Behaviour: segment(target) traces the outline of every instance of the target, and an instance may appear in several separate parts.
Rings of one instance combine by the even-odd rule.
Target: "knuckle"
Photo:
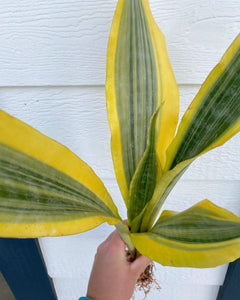
[[[97,249],[96,255],[99,255],[103,253],[104,251],[104,244],[100,244]]]

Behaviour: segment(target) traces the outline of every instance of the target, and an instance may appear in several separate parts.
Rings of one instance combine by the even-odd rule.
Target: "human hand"
[[[116,229],[98,248],[89,281],[87,295],[90,298],[94,300],[129,300],[133,293],[136,282],[139,276],[152,261],[150,259],[140,255],[135,261],[129,262],[126,260],[125,245]]]

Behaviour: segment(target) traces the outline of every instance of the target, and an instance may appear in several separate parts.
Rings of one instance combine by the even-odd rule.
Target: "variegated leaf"
[[[119,186],[126,204],[128,207],[129,192],[131,181],[147,147],[147,131],[150,119],[157,107],[162,106],[159,121],[157,125],[158,129],[157,151],[162,167],[165,163],[166,149],[171,142],[177,125],[178,117],[178,90],[174,75],[171,68],[167,53],[164,37],[155,22],[150,10],[148,0],[137,0],[133,1],[125,0],[119,0],[113,21],[109,41],[107,59],[107,76],[106,85],[107,107],[109,123],[112,136],[111,147],[115,172]]]
[[[115,225],[120,219],[117,209],[103,184],[90,167],[64,146],[45,136],[33,128],[0,110],[0,237],[28,237],[49,236],[73,234],[88,230],[97,226],[106,221]]]
[[[193,160],[208,151],[223,144],[234,135],[240,131],[240,35],[238,35],[226,52],[217,66],[211,72],[204,83],[183,117],[178,129],[177,134],[167,151],[167,161],[164,170],[164,176],[157,182],[154,194],[146,209],[143,221],[141,227],[142,231],[150,230],[154,222],[165,199],[178,180]]]
[[[240,218],[228,211],[215,205],[208,200],[204,200],[185,211],[179,213],[171,211],[164,211],[155,225],[150,232],[131,234],[132,242],[139,252],[146,256],[163,265],[178,267],[190,267],[205,268],[212,267],[233,261],[239,257],[240,249]]]

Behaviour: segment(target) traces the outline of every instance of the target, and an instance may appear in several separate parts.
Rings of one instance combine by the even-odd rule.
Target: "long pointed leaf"
[[[160,108],[158,108],[153,115],[150,121],[148,132],[148,137],[147,146],[144,154],[142,158],[139,163],[131,182],[130,186],[130,190],[128,206],[128,222],[131,227],[131,232],[137,232],[138,226],[132,224],[132,220],[136,217],[141,213],[145,206],[152,197],[155,187],[157,179],[157,174],[162,172],[158,157],[156,151],[156,123]]]
[[[178,118],[178,89],[176,83],[167,54],[164,37],[157,26],[152,16],[147,0],[137,0],[133,1],[125,0],[119,0],[113,21],[109,41],[107,59],[107,77],[106,86],[107,106],[109,123],[112,136],[111,147],[114,167],[118,183],[124,199],[127,205],[129,195],[129,191],[131,180],[147,146],[147,130],[150,119],[156,109],[163,103],[158,126],[160,128],[157,149],[158,154],[162,165],[165,165],[165,151],[173,138]]]
[[[188,160],[183,162],[179,164],[172,170],[165,172],[162,177],[157,180],[156,187],[153,194],[152,198],[147,204],[144,211],[143,215],[141,219],[141,232],[150,231],[154,223],[165,200],[175,185],[183,174],[187,169],[190,164],[193,160],[192,158],[192,160]]]
[[[120,219],[117,209],[102,182],[95,174],[92,169],[68,149],[24,123],[0,110],[0,236],[15,237],[27,237],[74,234],[91,229],[106,221],[112,224],[117,223]]]
[[[195,267],[199,268],[212,267],[233,261],[239,257],[240,253],[240,218],[228,211],[215,205],[206,199],[188,209],[180,213],[169,211],[164,211],[158,221],[150,232],[131,234],[131,238],[133,243],[140,253],[150,258],[163,265],[179,267]]]
[[[178,132],[167,153],[167,163],[165,170],[174,168],[178,163],[197,156],[225,143],[230,138],[240,130],[240,33],[226,52],[217,66],[212,70],[193,101],[186,112],[179,126]]]
[[[224,143],[240,130],[240,35],[238,35],[226,52],[217,66],[212,70],[193,101],[186,112],[179,126],[178,132],[167,152],[167,163],[166,163],[163,177],[157,182],[154,194],[145,211],[141,227],[141,231],[150,230],[166,197],[184,172],[191,163],[195,159],[206,152]]]

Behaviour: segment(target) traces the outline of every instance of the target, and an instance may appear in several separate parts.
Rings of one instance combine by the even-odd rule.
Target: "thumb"
[[[132,262],[131,266],[133,271],[137,273],[139,276],[143,271],[144,273],[144,271],[148,265],[152,263],[152,260],[142,255],[140,256],[133,262]]]

